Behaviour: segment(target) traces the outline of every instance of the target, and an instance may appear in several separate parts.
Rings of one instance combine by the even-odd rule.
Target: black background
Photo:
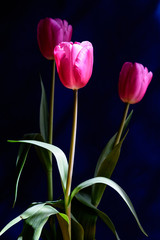
[[[124,143],[119,161],[112,177],[129,195],[134,205],[141,222],[151,240],[160,240],[160,226],[159,222],[160,212],[160,125],[160,1],[154,0],[137,0],[133,1],[105,0],[68,0],[38,1],[34,0],[30,2],[20,1],[5,2],[1,5],[0,26],[0,140],[0,228],[26,209],[30,203],[37,201],[45,201],[47,196],[45,175],[35,153],[32,149],[21,177],[17,203],[14,209],[12,209],[16,158],[18,150],[18,144],[7,143],[7,139],[21,139],[25,133],[39,132],[39,106],[41,93],[39,73],[41,74],[46,90],[49,99],[52,64],[41,55],[37,43],[37,25],[40,19],[47,17],[66,19],[73,27],[72,41],[82,41],[87,40],[93,43],[94,50],[94,65],[92,77],[86,87],[79,91],[79,104],[77,140],[73,182],[73,187],[79,183],[92,177],[97,160],[104,146],[118,129],[125,105],[119,99],[117,88],[119,73],[124,62],[128,61],[141,63],[153,72],[153,79],[142,101],[130,107],[134,112],[130,125],[130,131]],[[108,214],[114,223],[122,240],[140,240],[147,239],[140,231],[132,215],[123,201],[116,192],[108,187],[99,208]],[[73,94],[72,90],[66,89],[60,82],[56,73],[55,113],[54,118],[54,144],[61,148],[68,157],[71,130]],[[116,239],[100,219],[98,222],[96,239]],[[2,239],[16,239],[22,228],[21,223],[13,227],[0,238]],[[54,164],[54,195],[56,199],[61,191],[56,164]]]

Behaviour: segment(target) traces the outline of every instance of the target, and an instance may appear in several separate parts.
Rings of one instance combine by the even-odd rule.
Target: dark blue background
[[[18,144],[7,143],[7,139],[21,139],[24,133],[39,132],[39,105],[41,92],[39,74],[41,74],[49,99],[49,93],[52,64],[41,55],[37,44],[36,33],[39,19],[47,17],[66,19],[73,27],[72,42],[87,40],[93,43],[94,49],[94,67],[91,79],[87,86],[79,91],[79,110],[76,155],[73,180],[73,187],[79,183],[93,176],[95,166],[100,153],[107,142],[118,129],[125,105],[120,101],[117,90],[118,78],[122,66],[125,61],[137,62],[141,63],[154,73],[153,79],[143,100],[129,109],[135,109],[130,125],[130,131],[124,144],[118,164],[112,177],[129,195],[134,205],[141,222],[151,240],[160,240],[160,140],[160,45],[160,1],[154,0],[136,0],[132,1],[106,0],[72,0],[38,1],[34,0],[30,2],[17,1],[9,3],[5,1],[1,6],[0,25],[0,140],[0,228],[26,209],[32,201],[46,201],[46,178],[33,150],[30,154],[21,178],[17,205],[12,210],[16,157],[18,150]],[[147,239],[139,230],[132,215],[117,193],[108,187],[99,208],[108,214],[113,221],[122,240],[140,240]],[[72,91],[63,87],[56,74],[55,114],[54,119],[54,144],[61,148],[68,157],[72,117],[72,105],[73,95]],[[109,239],[115,239],[103,222],[98,221],[97,234],[96,240]],[[16,239],[22,228],[21,222],[3,235],[0,239]],[[54,197],[58,197],[61,190],[60,185],[54,184]],[[55,180],[59,182],[56,165],[54,170]]]

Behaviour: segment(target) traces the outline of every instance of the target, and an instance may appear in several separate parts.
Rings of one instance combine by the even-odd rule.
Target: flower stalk
[[[49,126],[48,141],[51,145],[53,141],[53,121],[54,105],[54,99],[55,83],[55,60],[53,60],[53,66],[52,75],[51,86],[50,101],[49,118]],[[53,200],[53,184],[52,169],[50,169],[47,174],[48,188],[48,200],[51,201]],[[50,151],[49,155],[50,153],[50,158],[51,164],[52,166],[52,154]]]
[[[52,75],[51,87],[50,100],[49,119],[49,143],[52,144],[53,136],[53,120],[54,104],[54,100],[55,84],[55,60],[53,60],[53,64]]]
[[[128,111],[129,109],[129,105],[131,104],[127,103],[126,104],[123,116],[119,130],[117,134],[116,139],[114,145],[115,146],[119,143],[121,138],[124,126],[126,118],[127,118]]]
[[[75,149],[76,141],[77,123],[78,104],[78,91],[77,89],[72,91],[74,91],[74,101],[73,118],[72,131],[71,140],[70,149],[69,160],[69,164],[68,173],[66,189],[65,196],[65,210],[67,215],[69,219],[69,235],[71,240],[71,203],[69,203],[69,199],[71,187],[72,181],[73,169],[74,163]]]

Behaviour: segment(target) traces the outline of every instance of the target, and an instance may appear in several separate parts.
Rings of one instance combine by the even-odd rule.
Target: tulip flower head
[[[148,72],[148,69],[142,65],[143,64],[137,63],[125,62],[122,67],[119,77],[119,84],[118,88],[119,92],[119,95],[122,101],[127,103],[134,104],[142,100],[142,99],[145,94],[149,84],[150,83],[153,76],[152,72]]]
[[[63,42],[56,46],[54,50],[54,55],[58,73],[59,75],[60,80],[65,87],[72,89],[78,89],[84,87],[88,82],[90,78],[92,73],[93,63],[93,47],[91,43],[87,41],[81,42],[83,43],[75,42],[74,44],[71,42]]]
[[[40,50],[43,56],[49,60],[55,59],[54,58],[54,50],[55,46],[59,44],[60,42],[67,41],[69,42],[71,40],[72,32],[72,26],[70,25],[67,24],[69,23],[65,20],[58,19],[46,18],[40,20],[37,27],[37,39]]]

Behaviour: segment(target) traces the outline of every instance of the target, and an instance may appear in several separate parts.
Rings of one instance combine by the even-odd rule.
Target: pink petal
[[[74,66],[73,71],[74,76],[75,80],[75,88],[81,88],[85,86],[88,82],[90,78],[92,73],[93,63],[93,47],[83,47],[77,56]],[[81,45],[82,47],[82,44]]]
[[[128,87],[126,90],[126,85],[128,81],[128,78],[130,74],[131,68],[132,70],[133,64],[130,62],[125,62],[122,67],[119,77],[119,82],[118,87],[119,95],[122,100],[122,101],[126,102],[126,100],[128,97]]]
[[[153,76],[152,72],[149,72],[148,74],[148,70],[146,67],[144,70],[144,74],[141,84],[141,88],[138,95],[135,97],[135,103],[139,102],[140,101],[141,101],[145,94],[150,83]]]
[[[65,87],[69,87],[70,89],[70,86],[74,80],[73,79],[73,75],[71,69],[71,55],[72,45],[74,44],[66,42],[63,42],[61,43],[55,47],[54,51],[54,55],[57,67],[57,72],[58,70],[59,77],[61,81]]]
[[[144,74],[144,69],[143,65],[138,63],[134,63],[132,68],[132,72],[131,70],[129,77],[128,84],[126,87],[128,87],[128,98],[130,103],[134,103],[137,97],[137,94],[138,96],[141,89],[141,86]]]
[[[76,58],[80,51],[81,51],[82,47],[80,44],[76,43],[74,43],[72,47],[71,55],[72,63],[72,67],[74,65]]]

